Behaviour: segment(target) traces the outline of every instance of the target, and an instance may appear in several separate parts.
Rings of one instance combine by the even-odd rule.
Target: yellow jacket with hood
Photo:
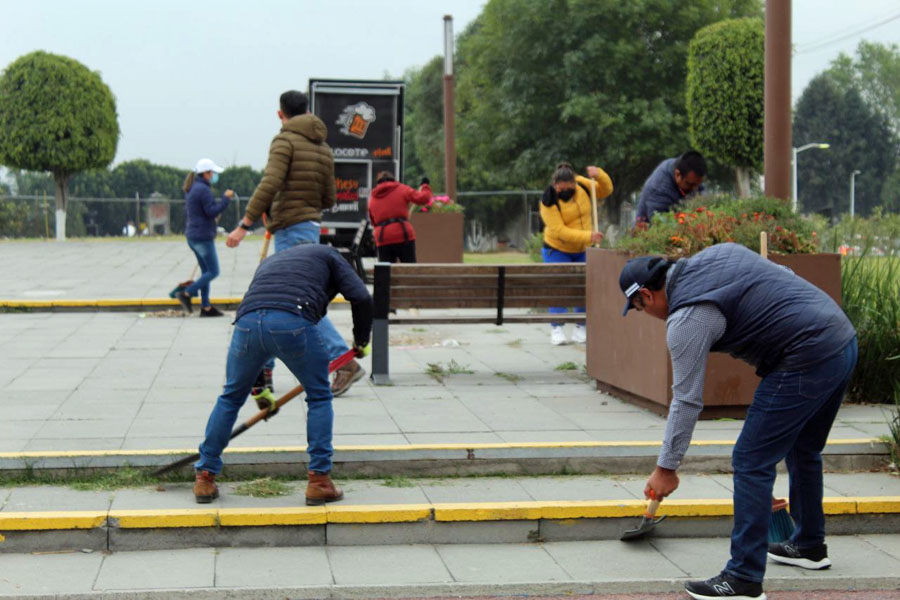
[[[590,190],[592,180],[576,174],[575,196],[568,200],[557,199],[550,207],[542,201],[540,205],[540,215],[544,224],[543,240],[547,246],[568,253],[581,253],[591,244],[592,220],[592,211],[590,195],[585,189]],[[599,168],[595,178],[596,194],[599,209],[601,199],[608,197],[613,191],[612,181],[606,172]]]

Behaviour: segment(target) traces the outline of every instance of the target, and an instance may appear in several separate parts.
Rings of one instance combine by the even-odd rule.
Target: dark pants
[[[411,241],[379,246],[377,249],[378,261],[392,263],[396,262],[405,263],[416,263],[415,239]]]
[[[758,387],[733,452],[732,462],[734,470],[734,523],[731,546],[731,559],[724,570],[741,579],[759,582],[763,580],[766,565],[767,535],[771,517],[771,501],[777,463],[785,458],[790,480],[790,512],[797,525],[790,542],[801,548],[816,546],[823,543],[825,538],[825,522],[822,504],[823,494],[823,475],[821,454],[857,360],[857,342],[855,338],[838,354],[805,371],[791,372],[773,372],[763,378]]]
[[[542,248],[542,257],[544,263],[583,263],[586,259],[586,252],[574,253],[570,253],[551,248],[545,247]],[[552,314],[562,314],[568,312],[568,308],[564,307],[549,307],[548,312]],[[585,306],[572,308],[574,313],[585,313]],[[551,323],[551,325],[563,325],[563,323]]]

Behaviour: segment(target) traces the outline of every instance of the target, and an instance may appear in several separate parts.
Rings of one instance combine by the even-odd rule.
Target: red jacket
[[[386,181],[376,186],[372,192],[368,202],[369,218],[374,227],[374,237],[377,246],[396,244],[415,240],[415,232],[408,220],[410,203],[421,205],[426,205],[433,196],[429,184],[424,184],[419,192],[406,185],[395,181]],[[399,221],[386,222],[395,219]]]

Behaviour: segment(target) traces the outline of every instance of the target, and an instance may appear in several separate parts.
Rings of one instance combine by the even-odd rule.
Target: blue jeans
[[[320,225],[309,221],[305,221],[276,231],[274,237],[274,249],[276,253],[290,248],[300,244],[311,243],[319,243],[320,233]],[[327,353],[332,361],[349,350],[347,344],[327,316],[321,319],[318,324],[318,329]],[[274,368],[274,360],[265,363],[267,368]]]
[[[196,256],[201,272],[201,276],[191,285],[184,290],[191,296],[196,296],[199,290],[202,307],[210,306],[209,293],[210,282],[218,276],[220,272],[214,241],[210,240],[194,240],[188,239],[187,243]]]
[[[542,250],[543,263],[583,263],[586,259],[586,252],[574,253],[569,253],[554,249],[549,248],[545,246]],[[562,307],[549,307],[548,312],[552,314],[568,313],[568,308]],[[573,308],[573,312],[578,313],[584,313],[586,308],[582,306]],[[551,323],[552,326],[560,325],[560,323]]]
[[[223,465],[221,454],[227,445],[239,411],[245,402],[258,373],[267,359],[276,357],[286,364],[304,387],[308,409],[306,423],[309,460],[309,470],[324,473],[331,472],[333,451],[332,438],[334,415],[328,373],[329,361],[315,324],[294,313],[268,309],[246,313],[235,323],[226,365],[226,382],[207,423],[205,441],[198,447],[201,457],[194,469],[220,473]]]
[[[825,538],[825,521],[822,504],[823,494],[823,473],[821,454],[857,360],[857,342],[855,337],[841,352],[805,371],[771,373],[763,378],[758,387],[733,452],[732,463],[734,470],[734,525],[731,544],[731,558],[724,571],[744,580],[762,582],[765,573],[768,529],[771,517],[771,501],[777,463],[784,458],[789,474],[791,515],[797,525],[790,542],[800,548],[812,547],[823,543]]]

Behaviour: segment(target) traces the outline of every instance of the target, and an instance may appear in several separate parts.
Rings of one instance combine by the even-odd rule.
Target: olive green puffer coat
[[[316,115],[304,114],[293,117],[284,123],[281,132],[272,140],[268,160],[263,177],[256,189],[246,209],[246,216],[256,222],[265,212],[269,215],[267,230],[274,232],[304,221],[321,221],[323,209],[331,207],[335,201],[334,161],[331,149],[325,142],[327,131],[325,124]]]

